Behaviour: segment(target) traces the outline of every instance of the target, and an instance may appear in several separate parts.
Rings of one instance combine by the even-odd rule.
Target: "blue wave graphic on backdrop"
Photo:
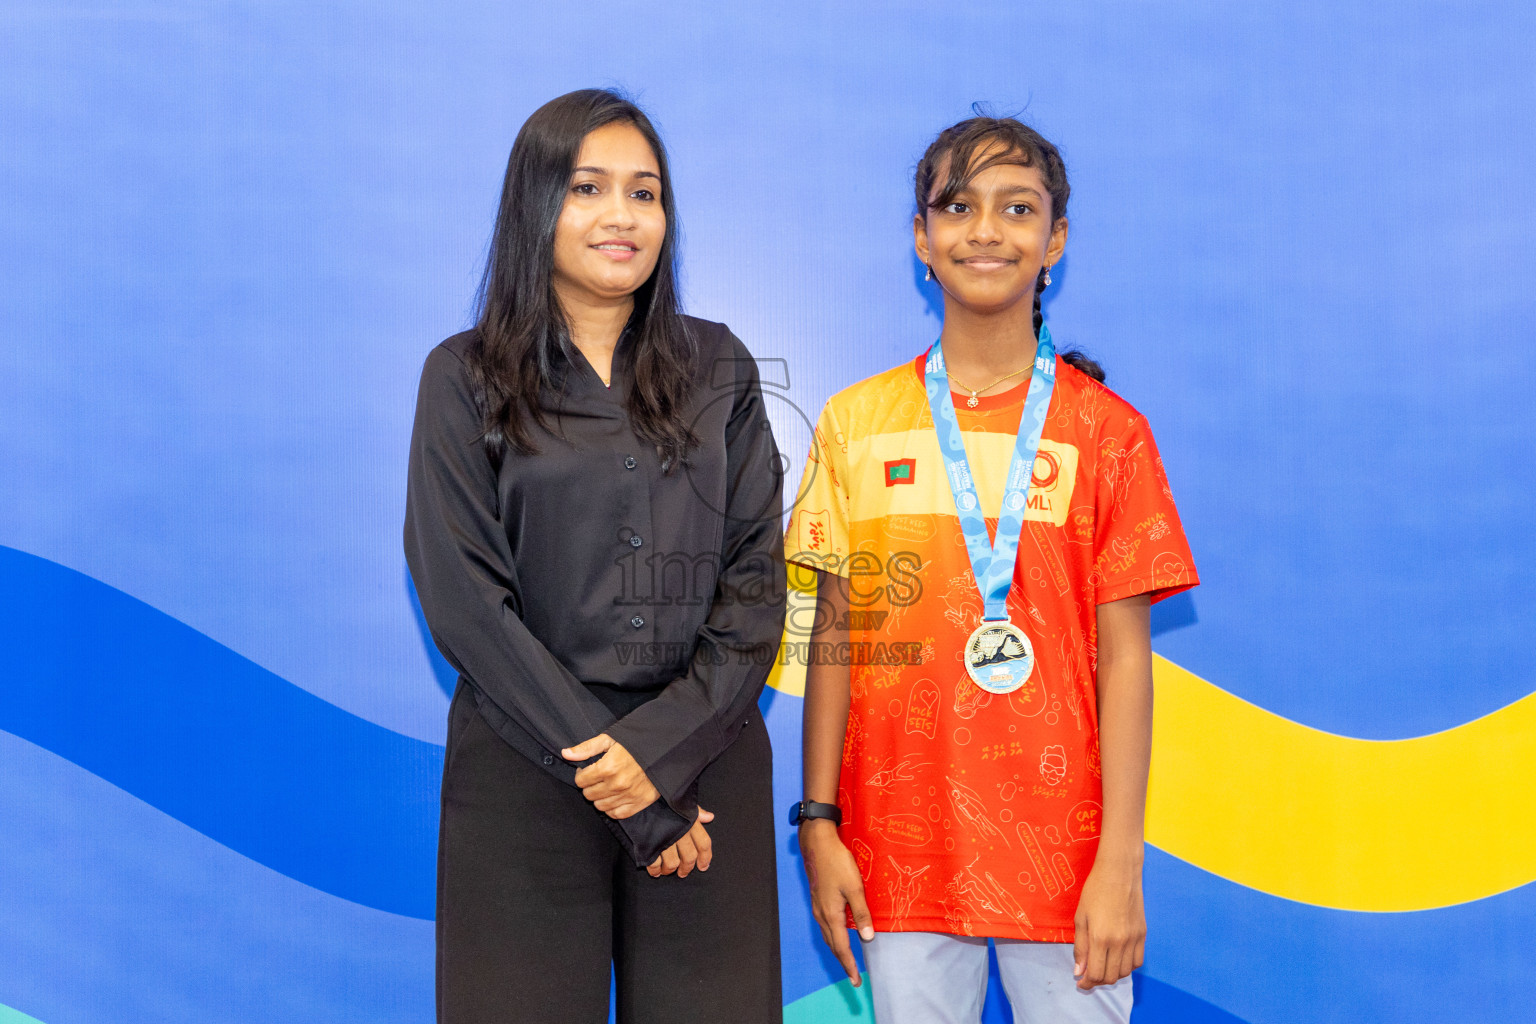
[[[1242,1019],[1188,993],[1138,972],[1133,978],[1135,1001],[1133,1024],[1148,1022],[1167,1022],[1179,1024],[1248,1024]]]
[[[376,910],[313,889],[239,855],[92,774],[22,739],[0,731],[0,1003],[48,1024],[267,1024],[427,1024],[433,1014],[434,924]],[[1,1009],[0,1024],[12,1024]]]
[[[35,556],[0,546],[0,728],[81,767],[215,841],[297,882],[366,907],[425,920],[433,916],[437,799],[443,751],[346,713],[254,664],[193,629],[99,581]],[[62,858],[81,846],[43,834],[6,852],[8,877],[36,900],[12,902],[4,930],[31,943],[6,960],[26,965],[32,991],[12,1004],[27,1012],[59,1009],[58,1019],[121,1020],[119,995],[138,987],[189,1012],[160,1019],[263,1020],[257,1000],[210,1015],[217,999],[209,978],[261,975],[264,963],[312,963],[307,971],[288,971],[294,1005],[343,1007],[362,978],[342,966],[357,954],[422,996],[419,1001],[396,989],[392,1010],[429,1005],[430,931],[410,940],[421,972],[401,979],[386,919],[330,928],[326,938],[282,909],[325,897],[290,893],[245,871],[222,871],[226,892],[183,882],[196,858],[175,853],[179,841],[124,838],[136,829],[111,824],[133,801],[105,787],[88,800],[58,779],[28,782],[12,770],[0,793],[87,817],[83,834],[116,851],[116,876]],[[1359,1020],[1384,1012],[1399,1020],[1508,1019],[1524,986],[1512,974],[1518,964],[1478,953],[1489,948],[1519,948],[1514,923],[1536,912],[1536,886],[1463,906],[1413,914],[1355,914],[1299,905],[1255,893],[1150,850],[1147,883],[1154,937],[1138,994],[1137,1023],[1284,1019]],[[1452,966],[1408,992],[1361,977],[1360,963],[1426,959]],[[782,836],[780,878],[786,935],[806,931],[802,871]],[[818,951],[786,962],[785,995],[793,999],[834,979]],[[769,696],[764,710],[782,750],[799,706]],[[91,879],[88,905],[130,918],[104,933],[68,892]],[[187,960],[188,933],[205,935],[214,920],[230,938],[203,945]],[[226,913],[230,901],[270,910],[243,917]],[[1235,920],[1252,944],[1234,948],[1228,935]],[[311,950],[285,960],[285,942]],[[136,949],[125,958],[122,935],[133,935]],[[228,940],[247,928],[245,950]],[[144,877],[163,880],[148,893]],[[69,997],[95,991],[85,1004]]]
[[[1360,1022],[1491,1024],[1530,1020],[1530,922],[1536,919],[1536,883],[1478,901],[1426,911],[1390,913],[1342,911],[1284,900],[1227,881],[1154,848],[1148,848],[1144,873],[1150,931],[1146,970],[1161,981],[1188,991],[1249,1021],[1348,1024]],[[1379,964],[1429,964],[1435,969],[1420,971],[1407,986],[1398,972],[1378,969]]]
[[[64,757],[233,850],[307,885],[370,907],[418,918],[434,917],[437,806],[444,748],[395,733],[350,714],[295,686],[164,613],[85,575],[14,549],[0,547],[0,728]]]

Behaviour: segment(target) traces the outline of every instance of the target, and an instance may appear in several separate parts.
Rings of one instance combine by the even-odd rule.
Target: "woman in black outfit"
[[[512,148],[475,328],[439,344],[424,364],[411,448],[405,552],[434,641],[461,676],[450,708],[440,831],[438,897],[438,1019],[445,1024],[484,1022],[605,1022],[612,964],[622,1024],[782,1020],[769,742],[756,702],[778,648],[784,617],[780,466],[752,357],[726,327],[679,314],[674,268],[677,227],[664,149],[642,111],[611,92],[584,89],[550,101],[528,119]]]

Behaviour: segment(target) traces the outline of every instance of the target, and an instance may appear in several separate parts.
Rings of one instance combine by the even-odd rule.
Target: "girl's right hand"
[[[832,822],[824,819],[812,819],[802,823],[799,830],[799,842],[809,881],[813,912],[824,939],[855,987],[861,985],[861,976],[848,939],[847,916],[850,911],[863,941],[870,941],[875,935],[866,901],[863,881],[856,860],[840,839]]]
[[[645,870],[654,878],[674,873],[680,878],[685,878],[693,869],[707,870],[712,860],[712,842],[703,825],[714,820],[714,814],[700,807],[698,817],[687,834],[657,857]]]

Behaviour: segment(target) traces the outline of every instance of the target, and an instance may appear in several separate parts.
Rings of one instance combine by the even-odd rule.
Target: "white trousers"
[[[883,932],[863,945],[877,1024],[980,1024],[988,978],[988,939],[926,932]],[[995,938],[1000,975],[1016,1024],[1128,1024],[1132,1007],[1132,978],[1084,992],[1075,987],[1073,945]]]

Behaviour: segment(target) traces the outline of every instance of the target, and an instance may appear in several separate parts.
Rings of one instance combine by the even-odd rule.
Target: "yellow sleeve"
[[[786,561],[848,577],[847,560],[849,545],[848,439],[829,400],[819,419],[785,537]]]

